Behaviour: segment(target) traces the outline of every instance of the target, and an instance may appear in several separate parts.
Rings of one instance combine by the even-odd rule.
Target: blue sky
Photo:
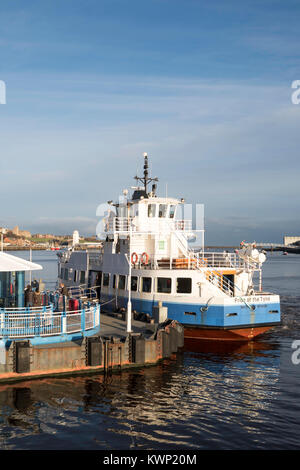
[[[98,204],[118,197],[120,190],[133,184],[132,176],[142,167],[142,152],[148,152],[154,175],[160,177],[160,189],[163,194],[167,183],[169,195],[183,197],[191,204],[205,203],[206,242],[212,244],[234,244],[242,240],[281,241],[283,234],[300,235],[299,208],[299,190],[300,106],[291,103],[291,83],[300,78],[299,30],[300,6],[298,1],[223,1],[177,0],[25,1],[2,0],[0,7],[0,79],[6,82],[7,104],[0,105],[1,173],[2,177],[0,225],[21,227],[36,232],[69,233],[76,229],[85,234],[94,234],[97,222],[96,211]]]

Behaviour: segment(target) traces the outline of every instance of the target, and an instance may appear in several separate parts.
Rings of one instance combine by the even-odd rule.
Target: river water
[[[149,450],[280,449],[298,449],[300,439],[300,366],[291,357],[299,358],[292,347],[295,340],[300,340],[300,255],[269,254],[263,270],[264,289],[281,294],[282,325],[273,329],[258,340],[242,346],[220,347],[189,346],[174,359],[149,368],[116,374],[105,378],[101,375],[83,377],[46,379],[24,382],[17,385],[0,385],[0,449],[35,450],[39,449],[90,450]],[[57,279],[57,258],[54,252],[33,252],[33,260],[43,265],[44,269],[41,276],[49,285]],[[29,259],[29,252],[17,252],[17,256]]]

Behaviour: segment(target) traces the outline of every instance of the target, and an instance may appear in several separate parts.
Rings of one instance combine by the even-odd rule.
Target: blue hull
[[[201,328],[209,327],[214,328],[229,328],[254,327],[280,324],[280,303],[252,303],[251,306],[256,308],[252,310],[246,305],[233,304],[230,306],[225,306],[211,305],[207,307],[203,304],[192,304],[172,302],[165,302],[164,300],[163,305],[168,308],[168,318],[175,320],[184,325]],[[152,315],[152,310],[153,306],[157,306],[158,302],[141,299],[137,299],[131,298],[132,310],[134,310]],[[122,308],[127,308],[127,297],[118,297],[118,307]],[[113,301],[104,306],[105,310],[112,311],[115,307],[115,302]],[[112,300],[112,296],[101,294],[101,302]]]

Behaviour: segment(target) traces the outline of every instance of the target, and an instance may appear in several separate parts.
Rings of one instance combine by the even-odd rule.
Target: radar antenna
[[[142,177],[136,176],[133,178],[142,183],[143,183],[145,192],[148,197],[147,187],[149,183],[153,181],[157,182],[158,181],[158,177],[152,178],[151,179],[148,175],[148,157],[147,153],[144,153],[144,176]],[[156,185],[154,185],[152,186],[156,188]]]

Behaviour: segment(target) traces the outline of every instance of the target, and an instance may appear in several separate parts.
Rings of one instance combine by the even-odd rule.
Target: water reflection
[[[109,449],[144,448],[234,448],[231,437],[239,440],[242,434],[255,438],[259,434],[263,416],[276,400],[279,365],[279,353],[276,344],[254,342],[236,346],[230,351],[220,350],[220,346],[214,349],[209,345],[200,351],[194,345],[178,356],[155,367],[108,376],[98,375],[86,377],[38,380],[17,385],[0,387],[1,419],[2,448],[62,448]],[[272,420],[271,413],[267,420]]]
[[[205,340],[185,339],[184,346],[184,350],[188,352],[207,353],[212,353],[220,355],[225,355],[230,358],[233,353],[240,354],[248,354],[252,355],[255,351],[258,355],[260,351],[274,349],[278,348],[274,342],[273,346],[271,343],[257,340],[255,341],[241,341],[243,342],[235,341],[214,341]]]
[[[171,449],[252,449],[295,448],[299,446],[300,424],[299,369],[291,363],[291,341],[300,338],[299,308],[300,298],[298,294],[299,278],[299,258],[289,261],[290,257],[274,258],[266,268],[265,287],[269,281],[271,291],[278,285],[279,293],[284,294],[281,299],[283,325],[273,329],[258,340],[248,343],[186,343],[184,352],[176,357],[157,366],[140,370],[133,370],[110,376],[97,375],[73,378],[47,379],[24,382],[17,385],[0,385],[0,445],[2,449]],[[49,257],[49,267],[56,273],[56,260]],[[284,265],[287,283],[279,272],[279,262],[281,269]],[[43,253],[43,259],[49,256]]]

